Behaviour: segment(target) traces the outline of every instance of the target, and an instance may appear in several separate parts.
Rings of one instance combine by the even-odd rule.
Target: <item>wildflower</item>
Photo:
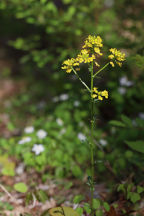
[[[67,73],[70,73],[72,71],[72,67],[75,66],[79,66],[79,63],[75,60],[77,59],[72,58],[71,59],[65,60],[63,63],[64,66],[62,66],[62,69],[66,70]]]
[[[108,144],[106,140],[104,139],[100,139],[99,141],[100,145],[105,146]]]
[[[37,135],[39,139],[42,139],[46,137],[47,136],[47,132],[41,129],[39,131],[38,129]]]
[[[126,88],[122,87],[120,87],[119,86],[118,91],[121,95],[124,95],[126,92]]]
[[[62,126],[63,124],[63,123],[62,119],[58,118],[57,117],[56,121],[59,126]]]
[[[82,63],[90,63],[94,61],[95,61],[96,66],[99,67],[99,65],[96,61],[96,56],[101,56],[102,54],[100,50],[101,47],[103,47],[102,40],[100,36],[93,36],[89,35],[85,41],[81,51],[80,52],[77,56],[76,58],[73,58],[65,60],[63,63],[62,69],[66,70],[67,73],[71,73],[71,72],[76,66],[75,71],[80,70],[79,65]]]
[[[99,100],[103,100],[103,98],[104,96],[107,100],[108,98],[108,91],[104,90],[105,91],[98,91],[98,88],[94,87],[93,90],[92,98],[95,98],[93,99],[97,98]]]
[[[52,100],[54,103],[59,101],[59,97],[55,96],[55,98],[54,96]]]
[[[38,155],[44,151],[44,146],[41,144],[34,144],[33,148],[32,149],[33,152],[37,155]]]
[[[144,113],[140,112],[138,115],[140,119],[144,120]]]
[[[83,48],[87,48],[98,47],[103,47],[102,40],[100,36],[95,36],[89,35],[87,39],[85,41]]]
[[[20,175],[24,172],[24,169],[25,167],[23,163],[20,163],[18,167],[17,167],[15,171],[16,171],[17,174]]]
[[[96,54],[101,55],[103,54],[101,53],[99,47],[95,47],[94,50]]]
[[[60,131],[60,135],[62,135],[66,133],[66,129],[64,128]]]
[[[111,54],[107,57],[110,59],[110,63],[112,66],[113,67],[114,67],[114,63],[115,61],[117,65],[118,64],[121,68],[122,64],[122,63],[125,59],[125,53],[123,53],[115,48],[111,48],[110,50]]]
[[[19,140],[18,144],[22,145],[23,144],[27,143],[31,141],[31,137],[24,137],[20,140]]]
[[[81,104],[80,103],[79,101],[74,101],[74,106],[77,107]]]
[[[32,126],[28,126],[30,127],[26,127],[24,130],[25,133],[30,134],[28,133],[33,133],[34,131],[34,127]]]
[[[68,94],[62,94],[59,96],[59,100],[64,101],[68,99],[69,98]]]
[[[79,53],[76,59],[77,62],[79,62],[79,64],[82,63],[88,63],[92,62],[95,58],[95,56],[93,53],[90,57],[89,51],[85,49],[83,49],[82,51],[81,49],[80,55]]]
[[[78,133],[78,139],[81,141],[85,141],[86,140],[86,136],[82,133],[80,133],[82,132]]]
[[[121,86],[127,86],[128,87],[133,85],[133,82],[128,80],[126,76],[122,76],[124,77],[121,77],[119,81]]]

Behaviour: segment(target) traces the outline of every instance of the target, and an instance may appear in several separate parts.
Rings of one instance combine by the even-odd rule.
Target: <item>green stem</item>
[[[90,93],[91,91],[84,81],[81,79],[73,67],[72,69],[73,71],[78,78],[81,82],[86,88]]]
[[[93,77],[94,79],[96,75],[97,75],[109,65],[109,61],[107,64],[98,71],[93,75]]]
[[[93,63],[92,61],[91,76],[91,96],[90,94],[91,98],[91,141],[90,145],[91,159],[91,216],[95,215],[94,214],[93,206],[94,192],[94,135],[93,137],[94,129],[94,101],[92,97],[93,91],[93,83],[94,79],[93,74]]]

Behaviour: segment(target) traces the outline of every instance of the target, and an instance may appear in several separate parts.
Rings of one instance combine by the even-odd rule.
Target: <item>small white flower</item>
[[[68,100],[69,97],[68,94],[61,94],[59,97],[60,100],[63,101]]]
[[[20,175],[24,172],[24,170],[25,167],[23,163],[20,163],[18,167],[16,168],[16,172],[19,176]]]
[[[106,140],[104,139],[100,139],[99,141],[100,145],[105,146],[108,144]]]
[[[60,135],[62,135],[66,133],[66,129],[64,128],[60,131]]]
[[[56,121],[59,126],[62,126],[63,124],[63,123],[62,119],[58,118],[57,117]]]
[[[38,129],[37,135],[39,139],[42,139],[46,137],[47,136],[47,132],[41,129],[39,131]]]
[[[31,137],[23,137],[22,139],[18,141],[18,144],[21,144],[19,145],[27,143],[31,141]]]
[[[55,96],[56,97],[53,97],[52,101],[54,102],[58,102],[59,101],[59,97]]]
[[[46,102],[45,101],[41,101],[37,104],[37,108],[40,110],[42,109],[46,106]]]
[[[37,155],[38,155],[44,151],[44,146],[41,144],[34,144],[33,148],[32,149],[33,152]]]
[[[86,140],[86,136],[82,133],[80,133],[82,132],[78,133],[78,139],[81,141],[85,141]]]
[[[77,107],[81,104],[80,103],[79,101],[74,101],[74,106]]]
[[[122,87],[120,87],[119,86],[118,91],[121,95],[124,95],[126,92],[126,88]]]
[[[138,115],[140,119],[144,120],[144,113],[140,112]]]
[[[133,82],[128,80],[126,76],[122,76],[124,77],[121,77],[119,81],[121,86],[125,86],[129,87],[133,85]]]
[[[33,126],[29,126],[25,128],[24,131],[25,133],[30,134],[28,133],[33,133],[34,131],[34,127]]]

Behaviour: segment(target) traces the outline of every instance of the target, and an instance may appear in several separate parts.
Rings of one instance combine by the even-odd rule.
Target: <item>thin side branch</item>
[[[95,76],[97,75],[109,65],[109,61],[107,64],[98,71],[93,75],[93,78],[97,77]]]
[[[81,82],[86,88],[91,94],[91,91],[84,81],[83,81],[77,73],[73,67],[72,69],[73,71],[78,78]]]

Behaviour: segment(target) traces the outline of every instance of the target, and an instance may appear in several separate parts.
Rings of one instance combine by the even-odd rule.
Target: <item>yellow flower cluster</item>
[[[125,59],[125,53],[123,53],[115,48],[111,48],[110,51],[111,53],[108,57],[110,60],[114,60],[112,61],[110,61],[110,63],[112,66],[113,68],[115,66],[114,63],[113,61],[114,61],[117,63],[115,64],[118,64],[121,68],[122,64],[122,63]]]
[[[100,65],[95,61],[97,56],[101,56],[102,54],[100,50],[101,47],[103,47],[102,40],[100,36],[93,36],[89,35],[87,39],[85,41],[81,51],[77,56],[76,58],[69,59],[63,62],[63,64],[62,69],[66,70],[67,73],[69,73],[71,72],[73,67],[75,66],[79,66],[82,63],[90,63],[94,61],[96,66],[99,67]],[[77,69],[79,69],[78,67]]]
[[[108,98],[108,91],[106,90],[102,91],[98,91],[98,88],[94,87],[93,89],[93,93],[92,98],[95,98],[93,99],[97,98],[99,100],[103,100],[103,98],[104,96],[107,100]]]
[[[74,58],[70,58],[72,59],[65,60],[63,63],[64,66],[62,66],[62,69],[66,70],[67,73],[70,73],[72,70],[73,65],[74,66],[78,66],[79,64],[80,63],[76,62]]]
[[[89,35],[87,39],[86,39],[84,44],[83,47],[84,48],[88,48],[99,47],[103,47],[102,40],[100,36],[95,36]]]

